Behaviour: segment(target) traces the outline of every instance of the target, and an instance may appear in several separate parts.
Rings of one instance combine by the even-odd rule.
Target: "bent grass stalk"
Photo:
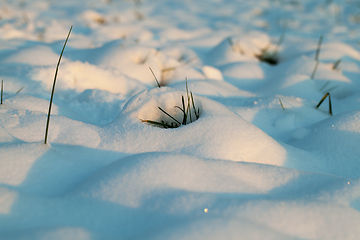
[[[70,35],[73,26],[71,26],[64,44],[60,55],[59,58],[56,69],[54,78],[52,90],[49,107],[47,121],[45,133],[45,137],[44,144],[48,143],[47,142],[48,132],[50,117],[52,104],[56,81],[59,67],[64,50]]]
[[[156,76],[150,66],[149,68],[153,76],[154,77],[159,88],[161,88],[161,86]]]
[[[182,124],[179,122],[179,121],[169,114],[164,110],[160,107],[158,107],[162,112],[172,119],[177,123],[180,125]]]
[[[200,110],[198,107],[198,112],[196,112],[196,108],[194,102],[192,91],[191,93],[190,91],[192,103],[194,112],[196,117],[196,121],[199,117],[200,115]]]
[[[329,96],[329,114],[332,115],[333,115],[332,112],[331,97],[329,92],[325,94],[316,107],[318,109],[322,103],[323,103],[327,96],[328,98]]]
[[[160,127],[167,128],[177,128],[178,126],[173,124],[173,123],[170,125],[164,122],[158,122],[150,120],[140,120],[143,122],[152,124]]]

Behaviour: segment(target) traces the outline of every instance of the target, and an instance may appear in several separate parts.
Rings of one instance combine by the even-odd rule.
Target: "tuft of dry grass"
[[[285,109],[285,108],[280,98],[279,97],[279,101],[281,106],[284,111]]]
[[[175,106],[173,107],[178,109],[183,113],[183,117],[181,121],[172,116],[163,109],[160,107],[157,108],[173,121],[169,123],[164,121],[159,122],[151,120],[143,120],[141,119],[142,122],[151,124],[158,127],[165,128],[176,128],[181,126],[182,125],[187,125],[189,119],[189,123],[193,123],[192,122],[197,120],[200,116],[200,109],[196,108],[194,98],[192,92],[188,90],[187,79],[185,79],[186,85],[186,90],[187,104],[185,104],[185,99],[183,95],[181,100],[182,106]],[[195,116],[193,117],[191,113],[192,109],[193,109]]]

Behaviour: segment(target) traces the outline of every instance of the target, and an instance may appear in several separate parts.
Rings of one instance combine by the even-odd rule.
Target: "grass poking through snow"
[[[47,121],[45,133],[44,145],[45,144],[47,143],[48,131],[50,119],[51,110],[53,98],[57,76],[59,67],[64,50],[68,40],[73,26],[71,26],[68,34],[64,44],[60,55],[59,58],[56,69],[54,78],[52,90],[49,107]]]
[[[176,108],[180,110],[183,114],[182,116],[183,116],[181,121],[177,119],[168,113],[163,109],[160,107],[157,108],[173,121],[169,123],[168,123],[162,120],[161,122],[150,120],[141,120],[142,122],[151,124],[158,127],[167,128],[176,128],[181,126],[182,125],[187,125],[187,124],[197,120],[200,116],[200,109],[196,108],[194,99],[193,95],[191,91],[189,92],[188,88],[187,79],[185,80],[186,84],[186,90],[187,104],[185,104],[185,99],[183,95],[181,100],[182,106],[174,106],[174,108]],[[193,117],[191,113],[193,109],[194,115]]]
[[[285,110],[284,106],[280,98],[279,97],[279,101],[281,106],[283,110]]]
[[[149,68],[153,76],[154,77],[159,88],[161,88],[161,86],[156,76],[150,66]]]
[[[3,104],[3,81],[2,79],[1,86],[1,104]]]
[[[20,88],[16,93],[17,94],[19,94],[24,88],[24,86]]]
[[[316,107],[317,108],[319,108],[322,103],[323,103],[327,96],[328,98],[329,96],[329,114],[332,115],[333,115],[332,112],[331,97],[329,92],[325,94]]]
[[[273,50],[269,50],[270,46],[270,44],[261,51],[261,54],[255,56],[260,60],[260,61],[265,62],[271,65],[275,65],[278,64],[279,60],[278,53],[280,46],[282,43],[284,38],[284,34],[283,33],[280,37]]]

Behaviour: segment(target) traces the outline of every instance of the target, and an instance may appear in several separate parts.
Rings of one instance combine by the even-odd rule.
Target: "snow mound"
[[[256,55],[260,54],[262,49],[264,49],[269,43],[269,37],[263,33],[257,32],[252,32],[245,35],[237,36],[233,38],[230,37],[225,39],[216,46],[209,52],[207,57],[209,64],[217,66],[235,62],[258,62]]]
[[[187,155],[164,153],[145,153],[130,156],[119,160],[109,165],[91,177],[86,181],[72,193],[78,196],[85,196],[137,208],[145,204],[151,206],[153,205],[148,203],[153,201],[155,195],[162,194],[162,202],[167,199],[167,203],[163,202],[162,206],[171,212],[184,211],[194,209],[198,207],[199,202],[189,202],[187,207],[183,206],[184,202],[174,201],[179,197],[172,191],[182,191],[209,194],[209,193],[216,194],[224,193],[229,194],[265,194],[276,188],[280,188],[285,185],[305,174],[300,171],[262,164],[238,163],[220,160],[211,160],[203,159]],[[195,197],[202,203],[201,197]]]
[[[58,76],[56,88],[59,90],[74,90],[78,92],[81,92],[87,89],[94,89],[105,90],[114,93],[121,93],[125,95],[129,95],[148,88],[140,82],[113,69],[108,69],[85,62],[85,63],[78,61],[72,62],[68,61],[61,65],[61,70]],[[39,81],[44,85],[46,89],[50,91],[53,84],[54,72],[55,66],[51,66],[49,67],[35,68],[31,73],[32,79]]]
[[[190,80],[192,81],[188,81],[188,86],[194,94],[206,96],[211,96],[228,97],[232,96],[241,97],[254,97],[255,95],[253,93],[239,89],[231,84],[224,81],[214,80]],[[180,81],[182,82],[178,82],[170,84],[169,87],[170,87],[177,90],[181,90],[185,89],[185,85],[184,81]]]
[[[4,62],[9,63],[16,63],[27,64],[35,66],[49,66],[49,65],[53,66],[57,63],[59,56],[59,55],[53,52],[51,48],[47,46],[43,46],[39,45],[40,46],[33,46],[22,49],[19,50],[13,53],[7,58],[6,58]],[[63,62],[67,61],[66,59],[62,59]]]
[[[353,112],[342,113],[322,121],[314,125],[308,130],[312,131],[304,138],[294,143],[294,145],[305,150],[313,152],[322,156],[322,165],[326,168],[329,173],[341,176],[353,178],[360,176],[360,161],[358,156],[360,156],[360,150],[357,143],[360,141],[360,111],[351,111]]]
[[[181,101],[182,96],[186,97],[186,92],[182,92],[167,88],[158,88],[142,92],[134,96],[127,102],[119,116],[110,124],[103,128],[102,147],[108,149],[119,151],[124,151],[136,153],[154,151],[161,151],[168,152],[172,151],[190,154],[206,158],[225,159],[235,161],[241,161],[254,162],[277,165],[282,165],[286,157],[286,152],[283,147],[265,133],[253,125],[244,120],[224,106],[216,102],[203,97],[194,96],[195,106],[200,109],[200,115],[199,119],[187,125],[174,129],[163,129],[141,122],[141,120],[164,121],[171,123],[172,120],[159,110],[159,106],[170,114],[182,114],[182,112],[174,106],[182,106]]]

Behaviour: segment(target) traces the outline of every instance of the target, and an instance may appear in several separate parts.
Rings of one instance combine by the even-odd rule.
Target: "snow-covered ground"
[[[81,1],[65,0],[2,0],[0,4],[0,77],[3,81],[3,103],[0,107],[0,239],[272,239],[360,239],[360,0],[255,0],[251,1],[217,0],[198,1],[190,0],[86,0]],[[43,144],[50,96],[57,62],[71,24],[73,28],[60,64],[50,121],[48,144]],[[328,97],[318,109],[319,102],[326,93],[331,93],[332,114],[330,114]],[[190,109],[184,123],[183,108]],[[161,84],[159,89],[150,68]],[[278,62],[271,65],[266,59]]]

